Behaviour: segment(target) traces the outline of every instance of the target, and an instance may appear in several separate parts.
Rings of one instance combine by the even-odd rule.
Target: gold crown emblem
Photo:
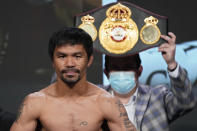
[[[106,16],[112,20],[110,21],[126,21],[129,17],[130,19],[131,13],[131,12],[129,8],[125,6],[120,3],[117,4],[109,8],[106,12]]]
[[[89,14],[87,15],[82,17],[81,20],[83,23],[90,23],[88,22],[93,23],[94,23],[95,19],[95,18],[89,15]]]
[[[156,25],[158,23],[158,19],[152,16],[149,17],[145,19],[144,20],[145,23],[148,24],[152,24]]]

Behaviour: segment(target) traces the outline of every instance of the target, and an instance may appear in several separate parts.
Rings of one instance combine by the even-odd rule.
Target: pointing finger
[[[176,40],[176,37],[174,33],[170,32],[168,34],[171,38],[171,39],[173,42],[174,44]]]

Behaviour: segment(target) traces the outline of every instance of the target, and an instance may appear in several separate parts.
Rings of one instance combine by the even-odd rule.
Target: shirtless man
[[[11,131],[34,131],[37,124],[37,120],[41,121],[42,127],[42,131],[98,131],[104,120],[107,120],[109,127],[112,131],[137,131],[133,125],[129,120],[125,109],[121,102],[102,89],[87,81],[86,78],[86,70],[91,64],[93,60],[93,43],[91,37],[87,33],[80,29],[76,28],[65,28],[53,34],[49,42],[49,54],[52,60],[57,76],[57,82],[39,91],[28,95],[25,99],[19,111],[19,115],[17,119],[11,127]]]

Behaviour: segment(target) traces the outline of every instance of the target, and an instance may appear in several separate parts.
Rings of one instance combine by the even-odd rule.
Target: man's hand
[[[177,64],[175,60],[176,45],[175,41],[176,43],[176,35],[175,37],[174,33],[170,32],[167,34],[170,36],[162,35],[161,34],[161,39],[162,37],[165,41],[166,39],[166,43],[161,44],[158,51],[163,53],[162,54],[162,55],[168,66],[168,69],[171,70],[175,68],[176,68]]]

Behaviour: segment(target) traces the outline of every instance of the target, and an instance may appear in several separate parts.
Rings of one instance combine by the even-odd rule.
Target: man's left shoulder
[[[89,83],[91,87],[93,92],[95,93],[93,94],[96,94],[98,99],[110,99],[114,97],[108,92],[104,89],[97,85],[95,85],[91,83]]]

